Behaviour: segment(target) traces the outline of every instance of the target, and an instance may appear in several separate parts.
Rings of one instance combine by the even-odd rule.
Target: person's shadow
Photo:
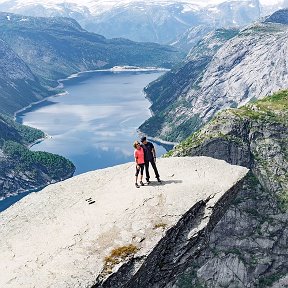
[[[149,185],[147,186],[159,186],[173,184],[178,184],[184,182],[181,180],[161,180],[161,183],[160,183],[156,181],[151,181]]]

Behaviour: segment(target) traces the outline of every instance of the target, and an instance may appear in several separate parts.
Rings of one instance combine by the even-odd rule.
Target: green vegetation
[[[45,152],[34,152],[29,150],[29,146],[38,140],[44,138],[45,134],[41,131],[15,122],[8,116],[0,114],[0,152],[3,152],[6,157],[0,157],[2,169],[0,169],[0,177],[3,179],[12,173],[17,177],[7,186],[3,186],[0,192],[0,196],[4,197],[12,191],[17,191],[18,187],[21,186],[21,190],[26,190],[30,188],[41,187],[47,185],[53,181],[59,181],[72,176],[75,170],[75,167],[72,162],[61,156]]]
[[[73,173],[75,169],[75,167],[72,162],[61,156],[45,152],[35,152],[31,151],[26,147],[20,144],[9,140],[4,142],[3,148],[3,152],[9,157],[18,162],[17,167],[18,171],[34,170],[39,168],[47,174],[54,179],[61,179]]]
[[[220,133],[221,128],[227,121],[227,117],[230,117],[231,121],[235,116],[237,121],[245,118],[249,120],[259,120],[265,122],[288,124],[288,90],[283,90],[256,102],[250,103],[238,109],[230,109],[222,111],[201,129],[197,131],[180,143],[175,149],[168,152],[165,157],[173,156],[175,151],[182,152],[188,151],[202,144],[206,140],[220,138],[240,144],[244,144],[243,140],[240,136]],[[283,151],[288,151],[284,144]],[[205,132],[209,130],[209,134]]]
[[[244,117],[249,118],[253,120],[270,121],[278,122],[283,123],[281,122],[287,123],[288,119],[288,90],[284,90],[276,93],[261,100],[255,101],[257,102],[250,103],[238,109],[231,110],[231,112],[240,117]]]
[[[283,273],[278,273],[280,272],[273,274],[265,276],[260,278],[258,283],[256,287],[261,288],[267,287],[271,287],[274,283],[278,281],[287,274]]]
[[[242,34],[245,38],[248,35],[254,35],[252,36],[259,34],[264,34],[266,35],[270,33],[275,34],[277,33],[286,31],[286,30],[285,26],[284,28],[279,25],[276,25],[272,23],[268,23],[262,24],[264,23],[259,23],[252,26],[253,27],[248,27],[248,28],[240,32],[240,36],[242,36]]]
[[[41,130],[30,127],[23,125],[20,124],[14,121],[9,117],[5,115],[0,114],[0,120],[1,124],[0,137],[3,141],[8,140],[19,140],[21,143],[26,144],[31,144],[37,140],[45,137],[45,134]]]
[[[285,212],[288,211],[288,190],[284,190],[279,196],[279,201],[280,209]],[[288,180],[286,177],[286,181]]]
[[[257,167],[256,174],[261,172],[261,177],[266,179],[272,183],[276,183],[274,189],[277,196],[279,207],[283,212],[288,211],[288,191],[287,187],[288,179],[287,169],[288,155],[288,142],[287,138],[288,124],[288,90],[282,90],[272,95],[260,100],[255,101],[237,109],[229,109],[221,112],[202,128],[190,136],[163,157],[170,157],[174,155],[181,156],[191,155],[192,152],[200,149],[212,140],[226,141],[232,143],[237,147],[251,155],[253,159],[253,167]],[[258,184],[258,179],[251,183],[252,188]],[[278,155],[276,158],[273,150]]]
[[[235,29],[217,29],[215,33],[215,35],[218,39],[229,40],[234,37],[238,35],[239,34],[239,30],[234,28]]]
[[[191,268],[191,269],[180,275],[179,279],[177,282],[177,287],[182,288],[192,288],[190,287],[197,288],[206,288],[207,286],[204,282],[200,281],[200,280],[197,275],[197,269],[199,269],[199,267],[194,264],[194,266],[192,263]]]

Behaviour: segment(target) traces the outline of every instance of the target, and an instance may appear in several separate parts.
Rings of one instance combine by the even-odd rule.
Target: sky
[[[17,0],[14,2],[29,4],[27,3],[53,4],[66,2],[69,3],[76,3],[81,4],[86,6],[95,5],[96,3],[102,5],[106,3],[107,4],[117,4],[131,2],[138,1],[149,2],[147,1],[156,2],[179,2],[179,0],[148,0],[116,0]],[[187,2],[194,3],[199,5],[204,6],[211,4],[216,4],[227,1],[228,0],[182,0],[183,2]],[[271,5],[275,4],[280,3],[283,1],[281,0],[260,0],[261,4],[267,5]],[[0,0],[0,3],[8,2],[12,2],[9,0]],[[248,0],[242,0],[243,2]]]
[[[202,8],[208,5],[216,5],[223,2],[230,1],[237,1],[235,0],[175,0],[0,0],[0,4],[7,2],[12,2],[14,7],[9,12],[14,12],[23,7],[33,4],[39,4],[49,8],[58,9],[62,9],[56,4],[65,3],[71,3],[77,6],[80,12],[85,6],[89,9],[92,14],[100,14],[105,11],[109,10],[114,7],[120,5],[124,5],[132,2],[157,3],[165,3],[182,2],[189,3],[187,7],[196,8],[195,6],[202,7]],[[260,0],[260,3],[264,6],[268,6],[278,4],[279,8],[282,8],[281,4],[285,0]],[[246,2],[250,0],[236,0]]]

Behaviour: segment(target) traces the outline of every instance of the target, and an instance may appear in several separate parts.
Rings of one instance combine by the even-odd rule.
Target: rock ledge
[[[202,230],[206,227],[215,206],[223,196],[245,177],[249,169],[228,164],[221,160],[217,160],[207,157],[182,157],[177,158],[159,159],[157,163],[163,183],[152,182],[149,186],[134,189],[134,164],[130,163],[87,173],[50,186],[37,193],[32,193],[1,214],[0,263],[1,278],[0,286],[8,288],[17,287],[84,287],[101,286],[111,276],[116,275],[121,266],[134,258],[139,260],[133,271],[134,275],[148,256],[171,229],[176,227],[186,213],[193,207],[200,203],[206,203],[202,217],[194,228],[189,231],[189,239],[193,239]],[[105,261],[113,249],[120,249],[124,247],[132,247],[132,252],[108,267]]]

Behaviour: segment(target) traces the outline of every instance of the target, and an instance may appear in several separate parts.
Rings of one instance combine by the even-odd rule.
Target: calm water
[[[18,115],[17,120],[27,125],[38,128],[47,133],[51,138],[33,146],[32,150],[45,151],[62,155],[71,160],[76,166],[76,174],[127,162],[133,160],[133,149],[132,144],[138,137],[136,130],[151,115],[149,109],[150,103],[144,98],[143,89],[146,85],[164,73],[158,71],[144,72],[114,72],[106,71],[104,72],[89,72],[81,74],[78,78],[73,78],[63,81],[64,87],[68,94],[60,96],[51,97],[47,100]],[[163,147],[156,145],[157,155],[161,155],[166,151]]]

